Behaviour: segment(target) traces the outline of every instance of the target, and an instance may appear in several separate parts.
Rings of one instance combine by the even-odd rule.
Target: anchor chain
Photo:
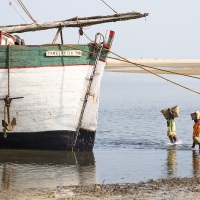
[[[5,98],[1,98],[0,100],[4,100],[5,103],[4,108],[4,119],[2,120],[3,132],[5,139],[7,136],[6,130],[7,131],[12,131],[14,127],[16,124],[16,118],[13,118],[11,122],[11,118],[10,111],[11,101],[14,99],[19,99],[24,97],[19,97],[11,98],[10,95],[10,45],[8,45],[8,73],[7,71],[8,75],[8,84],[7,82],[8,87],[7,94]],[[7,123],[6,120],[6,114],[7,116]]]
[[[95,39],[94,46],[98,46],[99,51],[98,52],[96,55],[96,59],[94,65],[93,71],[92,74],[89,79],[86,79],[89,81],[89,85],[88,85],[86,93],[83,101],[83,105],[81,111],[76,132],[74,143],[72,149],[72,153],[73,151],[73,150],[76,144],[78,136],[79,136],[80,126],[81,128],[83,116],[84,112],[87,102],[89,96],[91,96],[90,93],[91,86],[95,75],[96,75],[96,71],[97,63],[101,54],[102,48],[103,50],[103,45],[100,46],[100,48],[99,48],[99,44],[97,43],[97,39],[99,35],[103,37],[103,42],[101,43],[104,43],[104,37],[99,33],[97,33],[95,37]]]

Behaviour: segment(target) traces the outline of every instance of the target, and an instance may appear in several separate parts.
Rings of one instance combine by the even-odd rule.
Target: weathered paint
[[[105,62],[103,62],[99,60],[97,63],[96,72],[95,72],[92,85],[90,89],[90,94],[89,94],[86,106],[84,113],[81,127],[87,131],[89,127],[89,130],[95,131],[98,118],[99,97],[100,93],[100,83],[103,73],[105,65]]]
[[[80,133],[77,142],[74,147],[74,139],[76,136],[76,132],[74,131],[60,131],[51,131],[29,132],[25,133],[17,132],[7,132],[7,138],[4,138],[3,134],[0,134],[0,148],[9,149],[37,149],[44,150],[75,151],[92,151],[93,149],[95,137],[95,133],[91,131],[87,131],[80,129]]]
[[[37,46],[33,45],[29,46],[14,45],[9,47],[9,51],[8,53],[8,46],[6,45],[4,46],[0,46],[0,69],[2,68],[6,68],[7,70],[8,64],[8,60],[7,58],[9,53],[10,59],[10,67],[13,68],[21,68],[34,67],[55,66],[59,66],[80,65],[93,65],[96,58],[94,54],[94,56],[90,56],[90,52],[92,48],[90,45],[70,45],[72,46],[64,45],[51,45]],[[49,51],[59,51],[72,50],[81,50],[82,52],[82,56],[78,57],[62,57],[58,56],[56,57],[52,57],[46,56],[46,52]]]
[[[0,99],[5,98],[8,93],[8,81],[9,83],[10,98],[23,97],[19,99],[12,99],[10,110],[11,119],[16,118],[17,124],[12,131],[7,133],[7,139],[3,138],[1,133],[0,148],[19,148],[42,149],[72,150],[85,151],[92,151],[94,143],[97,124],[100,84],[105,65],[108,49],[99,50],[101,60],[97,59],[98,50],[91,45],[43,45],[39,46],[35,45],[25,46],[26,45],[6,46],[0,46]],[[81,56],[46,56],[46,51],[73,51],[75,50],[81,51]],[[80,129],[77,136],[77,129],[80,119],[80,114],[83,108],[85,95],[88,95],[87,102],[81,121]],[[0,104],[0,120],[5,119],[4,106],[5,102],[1,99]],[[89,78],[94,77],[88,94],[87,90],[89,86]],[[108,37],[105,44],[112,42]],[[9,80],[8,79],[8,70],[9,68]]]
[[[14,98],[17,97],[23,97],[25,98],[12,100],[11,105],[11,117],[16,118],[17,124],[14,129],[13,132],[35,132],[50,130],[52,131],[61,130],[71,130],[75,132],[78,121],[88,83],[87,77],[91,77],[93,66],[91,65],[75,65],[73,66],[67,66],[53,67],[51,66],[31,68],[15,68],[10,70],[10,96]],[[7,94],[7,70],[3,68],[0,72],[1,76],[0,77],[0,99],[4,98]],[[4,119],[4,101],[0,101],[0,119]],[[92,121],[93,127],[96,127],[96,119],[94,125]]]
[[[103,46],[104,48],[109,49],[110,49],[114,38],[115,32],[114,31],[111,31],[107,32],[107,33],[105,37],[105,42]]]
[[[15,37],[4,32],[0,31],[0,45],[14,45],[14,44],[16,40],[16,38]]]

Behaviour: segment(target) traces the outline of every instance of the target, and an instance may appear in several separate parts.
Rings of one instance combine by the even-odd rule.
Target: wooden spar
[[[67,20],[51,22],[42,23],[34,24],[36,23],[30,24],[24,24],[14,25],[0,26],[0,30],[11,34],[12,33],[18,33],[35,31],[51,29],[55,28],[68,27],[83,27],[88,26],[105,23],[112,22],[123,21],[140,18],[148,16],[148,13],[140,14],[142,13],[134,12],[129,12],[127,13],[121,13],[113,15],[101,16],[86,17],[82,18],[75,17]]]

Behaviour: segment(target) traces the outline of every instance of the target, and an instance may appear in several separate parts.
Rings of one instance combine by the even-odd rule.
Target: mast
[[[67,27],[84,27],[94,25],[111,22],[124,21],[141,18],[148,16],[148,13],[140,14],[142,13],[134,12],[128,12],[126,13],[121,13],[112,15],[102,16],[96,16],[80,18],[76,17],[69,19],[60,21],[50,22],[41,23],[35,24],[37,23],[29,24],[10,25],[4,26],[0,26],[0,30],[11,34],[14,33],[20,33],[27,32],[44,30],[56,28]]]

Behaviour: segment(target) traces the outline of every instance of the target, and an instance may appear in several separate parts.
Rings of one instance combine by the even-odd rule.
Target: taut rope
[[[198,79],[200,79],[200,77],[192,76],[193,75],[179,73],[174,71],[161,69],[156,67],[150,66],[145,65],[133,62],[126,59],[125,60],[117,58],[109,57],[108,55],[108,58],[121,61],[124,62],[129,63],[141,68],[142,67],[144,67],[153,69],[166,72],[168,73],[175,74],[179,75],[193,78]]]
[[[160,69],[155,67],[144,65],[138,63],[132,62],[115,53],[111,51],[109,52],[116,56],[120,58],[116,58],[110,57],[108,55],[108,58],[121,61],[124,62],[132,64],[148,72],[149,73],[150,73],[163,79],[176,85],[193,92],[197,94],[200,94],[200,92],[194,90],[184,86],[180,84],[170,80],[149,70],[145,68],[149,68],[158,70],[173,74],[175,74],[188,77],[198,79],[200,79],[200,77],[198,77],[190,75],[180,73],[169,70]],[[70,46],[70,48],[83,51],[83,52],[87,52],[89,51],[78,49],[80,48],[75,47],[75,44],[73,48],[73,46]],[[91,42],[93,41],[90,39],[84,34]],[[69,45],[65,45],[63,46],[67,46]],[[96,48],[98,48],[97,46]],[[103,48],[102,50],[104,50]]]
[[[100,0],[106,5],[117,14],[119,14],[110,6],[103,0]]]
[[[163,70],[158,68],[147,66],[140,64],[135,63],[128,60],[127,59],[120,56],[115,53],[110,51],[113,54],[119,57],[120,59],[110,57],[108,58],[119,60],[125,62],[130,63],[137,66],[138,67],[139,67],[144,70],[161,78],[170,82],[183,88],[198,94],[200,94],[200,92],[196,91],[182,85],[168,79],[151,71],[147,69],[144,68],[151,68],[156,69],[158,70],[167,72],[180,75],[186,76],[188,77],[200,79],[199,77],[197,77],[189,75],[178,73],[171,71],[167,70]]]

